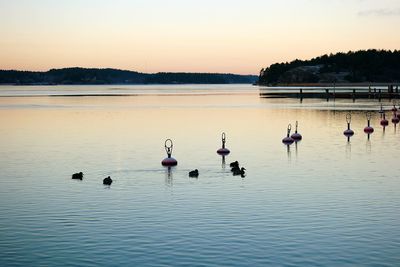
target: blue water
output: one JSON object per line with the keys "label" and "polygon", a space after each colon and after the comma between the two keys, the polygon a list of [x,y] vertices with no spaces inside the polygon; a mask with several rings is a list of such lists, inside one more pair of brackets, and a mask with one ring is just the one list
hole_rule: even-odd
{"label": "blue water", "polygon": [[[384,131],[379,125],[379,101],[338,101],[310,100],[260,99],[256,87],[242,85],[222,86],[185,86],[129,87],[130,96],[85,96],[80,97],[48,96],[53,90],[62,96],[68,91],[77,91],[76,87],[40,87],[23,97],[11,93],[25,88],[6,87],[8,96],[0,97],[0,266],[320,266],[400,266],[400,180],[399,176],[400,132],[391,123]],[[227,147],[232,151],[225,163],[237,160],[247,169],[247,177],[233,176],[215,152],[221,145],[220,134],[227,132]],[[287,148],[281,142],[288,124],[297,121],[304,140]],[[166,137],[174,140],[173,156],[178,159],[178,166],[169,171],[160,164],[165,155],[163,144]],[[349,143],[342,133],[346,126],[345,117],[348,110],[352,112],[352,128],[356,133]],[[374,111],[371,124],[375,129],[369,140],[362,130],[366,123],[365,110]],[[84,95],[91,90],[106,94],[108,86],[84,88]],[[84,171],[84,181],[71,180],[71,173]],[[110,174],[114,181],[110,187],[102,186],[102,179]],[[201,174],[197,179],[188,177],[187,171],[198,168]],[[391,109],[391,103],[383,102],[385,109]]]}

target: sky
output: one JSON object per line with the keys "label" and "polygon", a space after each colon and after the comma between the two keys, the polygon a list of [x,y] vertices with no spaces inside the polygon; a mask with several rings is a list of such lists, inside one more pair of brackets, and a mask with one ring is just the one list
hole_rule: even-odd
{"label": "sky", "polygon": [[146,72],[210,72],[252,74],[258,74],[260,69],[274,63],[290,61],[296,59],[309,59],[323,54],[373,48],[378,49],[400,49],[400,0],[240,0],[59,0],[0,0],[0,69],[35,70],[44,70],[74,66],[103,68],[107,67]]}

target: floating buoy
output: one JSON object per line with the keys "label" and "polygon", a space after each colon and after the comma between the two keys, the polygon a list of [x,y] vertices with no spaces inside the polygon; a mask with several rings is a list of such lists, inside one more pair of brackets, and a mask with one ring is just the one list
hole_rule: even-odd
{"label": "floating buoy", "polygon": [[354,131],[350,129],[351,118],[351,114],[349,112],[346,116],[347,125],[347,129],[342,133],[346,136],[349,137],[354,135]]}
{"label": "floating buoy", "polygon": [[291,124],[289,124],[287,130],[287,135],[286,137],[282,139],[282,143],[284,143],[286,145],[291,145],[294,141],[294,140],[291,136],[290,138]]}
{"label": "floating buoy", "polygon": [[296,140],[296,142],[301,140],[302,138],[301,134],[298,133],[298,121],[296,121],[295,130],[295,134],[294,132],[291,136],[292,140],[293,138],[295,142]]}
{"label": "floating buoy", "polygon": [[393,124],[395,124],[399,123],[400,120],[397,116],[396,111],[395,113],[394,111],[393,116],[391,120]]}
{"label": "floating buoy", "polygon": [[388,126],[389,122],[386,118],[385,115],[385,113],[383,113],[383,116],[380,122],[380,125],[386,127],[384,126]]}
{"label": "floating buoy", "polygon": [[222,148],[218,149],[217,152],[220,155],[228,155],[230,152],[230,150],[225,147],[226,139],[226,135],[223,131],[222,136]]}
{"label": "floating buoy", "polygon": [[165,149],[167,153],[167,158],[163,159],[161,163],[162,163],[163,166],[176,166],[177,164],[177,160],[170,156],[172,155],[173,143],[171,139],[167,139],[165,142]]}
{"label": "floating buoy", "polygon": [[370,134],[374,132],[373,126],[372,128],[370,125],[371,113],[369,112],[366,113],[367,121],[367,125],[364,129],[364,131],[365,133]]}

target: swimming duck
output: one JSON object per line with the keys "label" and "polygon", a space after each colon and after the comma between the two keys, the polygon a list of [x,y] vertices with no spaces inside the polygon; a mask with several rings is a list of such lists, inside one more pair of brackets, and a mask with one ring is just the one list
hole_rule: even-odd
{"label": "swimming duck", "polygon": [[233,171],[233,175],[239,175],[244,176],[245,172],[246,169],[242,167],[241,169]]}
{"label": "swimming duck", "polygon": [[239,167],[239,165],[238,161],[237,161],[230,163],[230,165],[231,168],[235,167]]}
{"label": "swimming duck", "polygon": [[199,176],[199,172],[196,168],[195,170],[189,172],[189,177],[193,177],[197,178]]}
{"label": "swimming duck", "polygon": [[81,172],[77,173],[75,173],[72,175],[72,179],[77,179],[82,180],[83,178],[83,173]]}
{"label": "swimming duck", "polygon": [[235,166],[231,168],[231,172],[240,171],[240,167],[239,166]]}
{"label": "swimming duck", "polygon": [[103,184],[106,185],[111,185],[111,184],[113,181],[110,177],[109,175],[108,177],[103,179]]}

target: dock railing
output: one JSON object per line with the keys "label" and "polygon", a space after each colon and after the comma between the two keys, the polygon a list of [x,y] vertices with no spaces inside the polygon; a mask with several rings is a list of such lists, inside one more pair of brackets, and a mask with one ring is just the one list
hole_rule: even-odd
{"label": "dock railing", "polygon": [[300,98],[298,99],[308,98],[335,99],[335,98],[350,99],[356,100],[357,99],[399,99],[400,97],[398,85],[391,85],[386,88],[382,86],[376,87],[363,86],[357,87],[266,87],[260,86],[260,96],[267,98]]}

